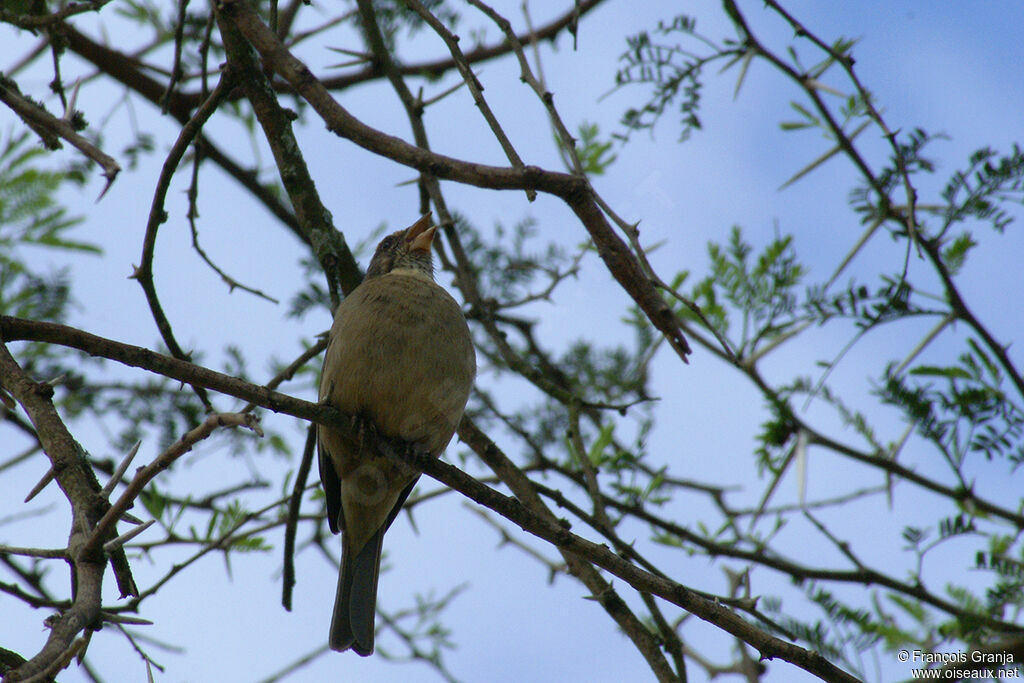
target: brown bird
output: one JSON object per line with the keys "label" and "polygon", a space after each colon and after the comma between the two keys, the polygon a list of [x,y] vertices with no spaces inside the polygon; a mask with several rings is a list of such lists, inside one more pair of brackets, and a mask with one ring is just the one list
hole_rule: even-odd
{"label": "brown bird", "polygon": [[326,498],[328,521],[332,532],[342,531],[342,559],[329,642],[331,650],[342,651],[352,648],[363,657],[373,653],[376,594],[383,536],[414,486],[420,473],[379,453],[372,445],[375,434],[439,456],[451,439],[463,413],[475,377],[476,361],[468,326],[457,302],[434,281],[431,248],[436,229],[428,213],[407,229],[390,234],[379,243],[362,283],[338,305],[331,330],[319,387],[319,400],[354,418],[354,428],[318,425],[319,467]]}

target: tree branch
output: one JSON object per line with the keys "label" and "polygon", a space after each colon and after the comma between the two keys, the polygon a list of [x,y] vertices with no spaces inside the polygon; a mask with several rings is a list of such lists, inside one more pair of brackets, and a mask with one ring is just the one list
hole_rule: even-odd
{"label": "tree branch", "polygon": [[[751,625],[730,611],[677,583],[642,570],[601,546],[573,534],[551,518],[542,517],[515,500],[497,492],[450,465],[426,456],[410,453],[408,461],[430,476],[497,512],[527,531],[577,557],[605,569],[637,590],[654,594],[725,630],[756,648],[764,658],[780,657],[828,681],[852,682],[857,680],[826,660],[819,654],[781,640]],[[0,320],[0,334],[7,340],[24,339],[62,344],[191,383],[196,383],[264,406],[269,409],[325,424],[335,424],[346,418],[333,408],[282,395],[220,373],[143,349],[105,339],[61,325],[29,321],[3,316]],[[528,499],[537,493],[517,483],[522,480],[508,469],[508,459],[465,416],[458,432],[504,480],[507,476],[515,493]],[[614,599],[606,595],[597,598]]]}
{"label": "tree branch", "polygon": [[[68,119],[55,117],[43,108],[23,95],[14,81],[0,75],[0,100],[6,104],[34,131],[39,134],[48,149],[58,149],[61,145],[57,138],[63,138],[89,158],[99,164],[103,169],[103,176],[107,179],[107,183],[100,195],[101,199],[122,169],[115,160],[79,134]],[[68,112],[69,117],[74,113]]]}

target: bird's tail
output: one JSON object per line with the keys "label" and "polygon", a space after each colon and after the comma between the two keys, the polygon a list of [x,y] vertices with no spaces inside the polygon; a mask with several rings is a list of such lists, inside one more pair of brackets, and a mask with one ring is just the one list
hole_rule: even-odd
{"label": "bird's tail", "polygon": [[343,550],[334,610],[332,619],[329,643],[331,649],[339,652],[352,649],[361,656],[368,656],[374,651],[375,610],[377,587],[383,536],[386,529],[386,524],[372,536],[357,553],[352,553],[347,544],[343,542]]}

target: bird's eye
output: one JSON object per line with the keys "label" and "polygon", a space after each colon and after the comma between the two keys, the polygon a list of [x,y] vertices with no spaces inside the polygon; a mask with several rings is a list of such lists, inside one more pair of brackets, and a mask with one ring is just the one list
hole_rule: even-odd
{"label": "bird's eye", "polygon": [[379,252],[383,251],[387,251],[393,248],[396,240],[394,236],[388,236],[381,241],[378,247]]}

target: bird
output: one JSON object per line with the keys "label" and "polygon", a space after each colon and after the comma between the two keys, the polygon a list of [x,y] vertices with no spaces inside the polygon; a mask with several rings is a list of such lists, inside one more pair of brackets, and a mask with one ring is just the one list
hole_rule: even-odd
{"label": "bird", "polygon": [[383,537],[416,483],[420,472],[373,447],[377,438],[438,457],[451,440],[465,409],[476,375],[476,359],[470,331],[459,304],[434,280],[431,248],[437,228],[428,213],[408,228],[385,236],[378,245],[362,281],[336,308],[325,354],[319,387],[319,401],[337,409],[351,420],[317,427],[318,461],[326,502],[328,523],[332,533],[342,532],[342,556],[329,640],[330,649],[341,652],[350,649],[365,657],[374,651],[376,595]]}

